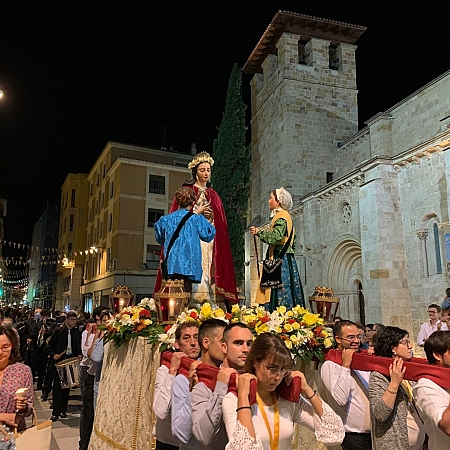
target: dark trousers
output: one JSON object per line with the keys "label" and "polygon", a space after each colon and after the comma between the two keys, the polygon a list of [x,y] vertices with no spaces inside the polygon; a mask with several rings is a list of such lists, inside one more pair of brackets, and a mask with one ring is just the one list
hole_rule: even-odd
{"label": "dark trousers", "polygon": [[46,361],[45,373],[43,381],[42,395],[47,396],[49,395],[52,390],[53,384],[53,378],[52,361],[51,357],[48,357]]}
{"label": "dark trousers", "polygon": [[52,412],[54,416],[58,416],[62,413],[66,413],[67,409],[70,392],[70,388],[62,389],[59,376],[57,370],[55,366],[52,367],[53,375],[53,399]]}
{"label": "dark trousers", "polygon": [[177,450],[180,448],[175,446],[161,442],[157,440],[156,441],[156,445],[155,449],[158,450]]}
{"label": "dark trousers", "polygon": [[371,450],[372,448],[371,433],[366,433],[346,432],[345,437],[341,445],[343,450]]}
{"label": "dark trousers", "polygon": [[87,450],[89,445],[90,438],[92,431],[94,419],[94,382],[95,376],[87,373],[88,368],[81,365],[80,378],[80,385],[82,392],[82,408],[80,418],[80,433],[79,450]]}

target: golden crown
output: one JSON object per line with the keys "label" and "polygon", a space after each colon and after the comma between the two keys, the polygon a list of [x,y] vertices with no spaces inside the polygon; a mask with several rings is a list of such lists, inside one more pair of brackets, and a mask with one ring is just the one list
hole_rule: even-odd
{"label": "golden crown", "polygon": [[201,152],[194,157],[188,165],[188,169],[192,170],[195,167],[202,163],[209,163],[212,167],[214,164],[214,160],[210,155],[209,153],[205,152]]}

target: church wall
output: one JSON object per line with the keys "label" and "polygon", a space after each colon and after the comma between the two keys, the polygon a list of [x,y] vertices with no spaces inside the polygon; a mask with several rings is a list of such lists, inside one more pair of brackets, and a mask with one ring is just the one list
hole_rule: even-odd
{"label": "church wall", "polygon": [[[447,287],[444,239],[444,232],[450,232],[449,226],[437,226],[439,249],[436,255],[434,225],[449,221],[449,207],[448,203],[449,193],[448,178],[449,174],[450,152],[446,150],[443,154],[433,153],[430,159],[424,157],[420,158],[418,162],[402,168],[398,174],[400,189],[400,194],[407,266],[411,303],[412,326],[416,336],[422,323],[428,319],[427,308],[429,304],[434,303],[441,304]],[[440,268],[436,258],[440,261]]]}
{"label": "church wall", "polygon": [[409,99],[387,111],[394,118],[392,128],[393,134],[394,154],[398,154],[415,146],[420,144],[445,130],[448,123],[448,117],[450,114],[450,72],[446,72],[440,79],[433,81],[431,85],[419,91]]}

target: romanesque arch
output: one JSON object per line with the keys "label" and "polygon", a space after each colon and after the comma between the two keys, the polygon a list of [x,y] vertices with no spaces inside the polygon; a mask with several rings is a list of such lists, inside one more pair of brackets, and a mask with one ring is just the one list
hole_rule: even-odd
{"label": "romanesque arch", "polygon": [[341,299],[338,315],[353,320],[364,320],[360,314],[361,284],[364,289],[362,274],[362,261],[361,246],[357,237],[353,235],[347,234],[342,236],[335,242],[330,250],[327,271],[327,286],[332,287],[336,296]]}

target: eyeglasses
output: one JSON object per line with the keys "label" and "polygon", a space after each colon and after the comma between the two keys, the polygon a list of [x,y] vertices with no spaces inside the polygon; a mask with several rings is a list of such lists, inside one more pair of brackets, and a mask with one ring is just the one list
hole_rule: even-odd
{"label": "eyeglasses", "polygon": [[360,340],[362,339],[362,335],[350,335],[346,337],[348,338],[341,337],[341,339],[347,341],[351,342],[353,341]]}
{"label": "eyeglasses", "polygon": [[270,374],[275,376],[275,375],[279,374],[282,378],[287,375],[290,371],[290,369],[284,368],[279,368],[276,366],[268,366],[270,367],[266,367],[266,369]]}
{"label": "eyeglasses", "polygon": [[411,345],[411,341],[406,339],[398,342],[400,343],[398,344],[402,344],[408,347]]}
{"label": "eyeglasses", "polygon": [[5,344],[1,346],[0,345],[0,349],[2,352],[6,352],[11,348],[12,348],[13,345],[11,344]]}

